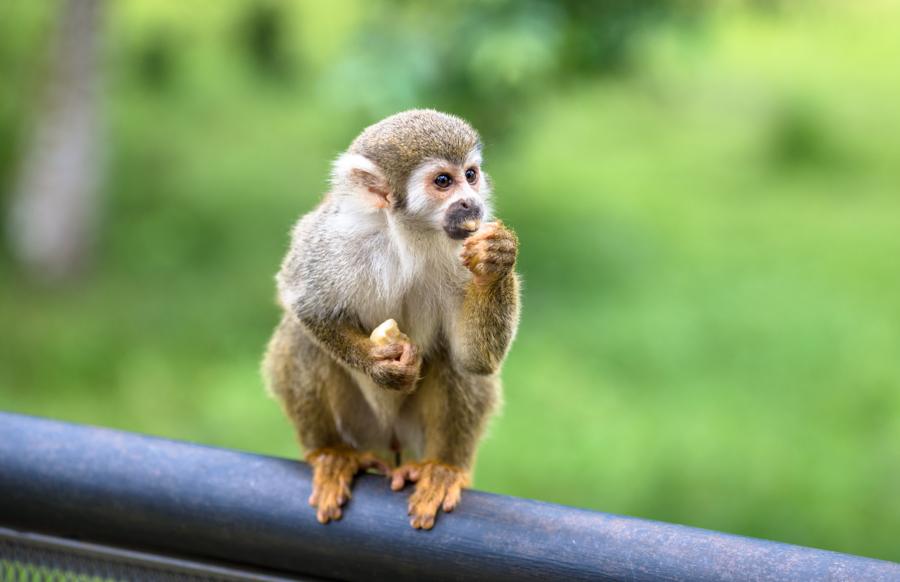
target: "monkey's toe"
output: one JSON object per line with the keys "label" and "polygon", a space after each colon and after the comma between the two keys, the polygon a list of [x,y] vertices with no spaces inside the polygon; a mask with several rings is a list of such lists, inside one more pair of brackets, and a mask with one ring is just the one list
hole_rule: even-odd
{"label": "monkey's toe", "polygon": [[342,515],[341,507],[351,498],[350,481],[339,477],[337,480],[332,480],[320,482],[314,489],[309,501],[311,505],[317,508],[316,516],[319,522],[325,524],[330,521],[340,519]]}
{"label": "monkey's toe", "polygon": [[442,509],[446,512],[452,511],[458,504],[461,498],[462,489],[468,484],[468,474],[464,469],[431,461],[425,461],[420,463],[411,463],[401,466],[393,472],[391,487],[395,491],[401,489],[407,481],[416,482],[416,488],[409,500],[408,511],[412,528],[430,530],[434,525],[438,511]]}

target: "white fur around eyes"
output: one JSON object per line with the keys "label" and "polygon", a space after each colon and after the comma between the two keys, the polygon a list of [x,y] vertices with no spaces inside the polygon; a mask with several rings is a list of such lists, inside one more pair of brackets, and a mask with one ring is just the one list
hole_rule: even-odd
{"label": "white fur around eyes", "polygon": [[[485,208],[484,218],[488,220],[492,213],[490,202],[491,190],[484,172],[479,171],[479,188],[477,192],[466,183],[462,184],[462,189],[455,191],[454,195],[443,200],[435,200],[426,190],[426,186],[435,174],[448,167],[447,163],[439,160],[429,160],[424,162],[412,172],[407,183],[407,212],[415,217],[427,220],[438,221],[442,220],[444,209],[458,199],[467,196],[475,196],[481,199]],[[471,166],[479,166],[481,162],[481,154],[477,151],[473,151],[466,160],[466,164],[458,170],[462,173]]]}
{"label": "white fur around eyes", "polygon": [[439,218],[442,203],[435,200],[426,192],[426,185],[432,177],[447,165],[439,161],[426,161],[412,172],[407,182],[407,212],[414,216]]}

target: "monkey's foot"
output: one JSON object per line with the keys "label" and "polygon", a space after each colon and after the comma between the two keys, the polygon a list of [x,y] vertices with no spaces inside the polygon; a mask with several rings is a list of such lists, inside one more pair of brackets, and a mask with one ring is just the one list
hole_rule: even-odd
{"label": "monkey's foot", "polygon": [[411,517],[410,523],[414,528],[430,530],[434,525],[436,515],[439,509],[449,513],[457,506],[461,498],[462,489],[469,485],[469,474],[465,469],[432,461],[424,461],[404,464],[392,472],[391,490],[398,491],[403,488],[407,481],[416,482],[415,490],[409,499],[408,513]]}
{"label": "monkey's foot", "polygon": [[325,524],[332,520],[339,520],[342,515],[341,507],[351,498],[351,486],[353,478],[359,471],[374,468],[385,474],[389,473],[389,465],[370,452],[360,452],[348,447],[329,447],[313,450],[306,455],[306,460],[313,468],[313,482],[312,493],[309,499],[309,504],[317,509],[317,518],[320,523]]}

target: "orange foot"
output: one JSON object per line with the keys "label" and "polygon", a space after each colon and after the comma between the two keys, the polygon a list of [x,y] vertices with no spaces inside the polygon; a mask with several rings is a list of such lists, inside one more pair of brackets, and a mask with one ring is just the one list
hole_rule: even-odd
{"label": "orange foot", "polygon": [[440,508],[449,513],[457,506],[461,498],[462,488],[467,487],[469,483],[468,471],[459,467],[443,464],[436,461],[423,461],[404,464],[393,471],[391,487],[395,492],[401,490],[407,481],[416,482],[416,489],[409,499],[408,512],[411,517],[410,523],[414,528],[429,530],[434,526],[436,515]]}
{"label": "orange foot", "polygon": [[389,466],[371,452],[359,452],[348,447],[329,447],[313,450],[306,455],[306,460],[313,468],[313,482],[312,493],[309,499],[309,504],[317,509],[317,518],[320,523],[325,524],[332,520],[339,520],[343,514],[341,508],[351,497],[351,486],[354,475],[362,470],[373,468],[384,474],[389,474]]}

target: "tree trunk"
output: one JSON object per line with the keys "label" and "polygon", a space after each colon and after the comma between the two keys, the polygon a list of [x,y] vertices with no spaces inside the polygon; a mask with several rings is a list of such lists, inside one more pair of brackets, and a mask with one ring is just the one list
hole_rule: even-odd
{"label": "tree trunk", "polygon": [[101,174],[100,135],[98,103],[98,45],[102,0],[62,0],[59,24],[52,51],[48,71],[32,133],[22,160],[18,181],[14,186],[9,229],[13,253],[35,279],[50,283],[60,282],[75,275],[87,264],[95,234],[98,216],[98,192]]}

